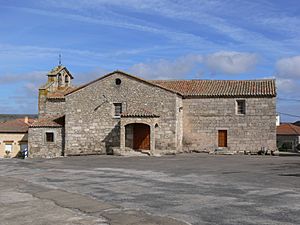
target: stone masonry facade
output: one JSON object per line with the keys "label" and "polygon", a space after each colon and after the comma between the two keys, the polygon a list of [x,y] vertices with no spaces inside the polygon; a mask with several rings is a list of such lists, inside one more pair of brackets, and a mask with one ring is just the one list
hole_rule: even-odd
{"label": "stone masonry facade", "polygon": [[[257,152],[263,149],[276,150],[276,92],[274,80],[243,81],[148,81],[120,71],[115,71],[89,83],[76,88],[70,84],[72,76],[63,66],[51,70],[47,84],[40,89],[39,102],[39,119],[29,128],[29,151],[32,157],[56,157],[64,155],[111,154],[115,152],[138,151],[146,150],[152,154],[159,154],[198,151],[213,151],[220,148],[220,136],[219,131],[226,131],[225,141],[226,145],[221,147],[222,151],[235,152],[241,152],[246,151]],[[54,141],[50,143],[45,139],[45,133],[50,131],[54,133]],[[245,113],[237,113],[237,101],[243,101]],[[62,74],[69,79],[67,83],[63,84],[57,81]]]}
{"label": "stone masonry facade", "polygon": [[[120,132],[121,118],[115,117],[113,109],[114,103],[122,103],[122,110],[126,111],[130,109],[138,109],[140,108],[150,110],[155,114],[159,115],[159,121],[157,124],[155,135],[155,145],[157,149],[168,150],[176,150],[178,144],[177,133],[183,131],[177,128],[177,119],[178,115],[177,94],[135,79],[120,73],[116,73],[66,96],[66,149],[65,151],[67,155],[76,154],[105,153],[112,148],[120,146]],[[121,85],[114,84],[116,79],[121,79]],[[149,124],[144,118],[141,123]]]}
{"label": "stone masonry facade", "polygon": [[[45,158],[52,158],[59,157],[64,155],[64,129],[60,127],[56,128],[50,127],[33,127],[29,129],[28,136],[29,150],[30,152],[29,157],[32,158],[40,157]],[[52,133],[54,134],[54,138],[53,142],[47,142],[45,133]]]}
{"label": "stone masonry facade", "polygon": [[[269,98],[192,98],[183,100],[184,109],[183,124],[184,134],[183,141],[184,149],[190,151],[199,150],[208,151],[218,148],[218,130],[227,130],[228,138],[228,146],[226,149],[230,151],[244,151],[257,152],[262,148],[276,150],[276,115],[275,100],[274,96]],[[242,115],[238,115],[236,112],[236,101],[241,99],[246,101],[246,114]]]}

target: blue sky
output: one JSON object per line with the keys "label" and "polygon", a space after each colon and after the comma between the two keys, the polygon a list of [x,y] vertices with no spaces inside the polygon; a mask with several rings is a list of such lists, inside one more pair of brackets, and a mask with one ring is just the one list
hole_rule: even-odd
{"label": "blue sky", "polygon": [[89,81],[106,73],[118,69],[149,79],[245,79],[276,78],[278,91],[277,111],[298,116],[299,118],[282,115],[283,121],[293,121],[300,120],[300,94],[299,88],[300,68],[300,2],[296,0],[242,0],[125,0],[72,0],[68,1],[54,0],[29,0],[25,1],[9,0],[0,0],[0,106],[0,113],[37,113],[37,95],[38,87],[45,82],[47,72],[58,64],[58,55],[62,53],[62,62],[71,71],[75,78],[74,83],[78,84]]}

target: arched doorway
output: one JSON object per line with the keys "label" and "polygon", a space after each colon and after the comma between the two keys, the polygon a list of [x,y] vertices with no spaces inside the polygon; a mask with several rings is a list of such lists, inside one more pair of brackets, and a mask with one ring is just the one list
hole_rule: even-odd
{"label": "arched doorway", "polygon": [[150,150],[150,126],[146,124],[140,123],[134,123],[130,124],[127,124],[125,128],[126,132],[125,137],[126,147],[129,147],[135,150]]}
{"label": "arched doorway", "polygon": [[150,126],[145,124],[137,123],[135,124],[133,124],[133,149],[138,150],[150,150]]}

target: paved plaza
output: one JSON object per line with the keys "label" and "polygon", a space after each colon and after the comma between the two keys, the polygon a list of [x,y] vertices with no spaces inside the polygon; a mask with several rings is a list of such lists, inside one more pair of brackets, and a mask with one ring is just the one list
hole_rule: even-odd
{"label": "paved plaza", "polygon": [[6,225],[75,224],[113,224],[171,224],[204,224],[274,224],[283,225],[300,224],[300,157],[256,156],[237,155],[231,156],[200,154],[183,154],[174,156],[149,157],[86,156],[51,159],[0,159],[0,225]]}

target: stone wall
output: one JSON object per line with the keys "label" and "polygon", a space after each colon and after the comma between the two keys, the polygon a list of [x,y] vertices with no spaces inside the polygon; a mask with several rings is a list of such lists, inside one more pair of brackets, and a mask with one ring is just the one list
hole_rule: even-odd
{"label": "stone wall", "polygon": [[43,91],[48,92],[44,90],[41,91],[40,89],[39,98],[39,118],[47,117],[52,116],[57,116],[64,115],[65,113],[65,99],[48,99],[43,93]]}
{"label": "stone wall", "polygon": [[38,116],[40,117],[45,116],[46,112],[46,107],[47,95],[48,91],[44,89],[39,89],[38,102]]}
{"label": "stone wall", "polygon": [[125,147],[127,148],[131,148],[132,150],[133,146],[133,128],[134,130],[133,124],[128,124],[130,125],[125,126]]}
{"label": "stone wall", "polygon": [[276,115],[275,98],[243,98],[246,102],[246,115],[236,115],[236,98],[189,98],[183,100],[183,145],[184,150],[211,151],[218,147],[218,130],[227,130],[228,142],[228,147],[224,150],[235,151],[248,151],[257,152],[263,147],[272,150],[276,150]]}
{"label": "stone wall", "polygon": [[182,147],[183,133],[183,101],[182,97],[177,96],[176,101],[176,119],[177,117],[176,124],[176,130],[177,135],[176,139],[177,145],[177,149],[175,149],[179,152],[182,151]]}
{"label": "stone wall", "polygon": [[39,118],[42,118],[44,116],[58,116],[65,115],[65,100],[63,99],[47,99],[47,101],[45,103],[45,114],[39,116]]}
{"label": "stone wall", "polygon": [[[40,157],[47,158],[52,158],[62,156],[64,153],[64,128],[34,128],[30,127],[28,133],[28,139],[29,157],[32,158]],[[54,142],[47,142],[46,139],[46,132],[53,132],[54,134]]]}
{"label": "stone wall", "polygon": [[[173,93],[120,73],[116,73],[99,80],[77,91],[66,96],[66,155],[79,154],[84,154],[95,153],[104,154],[111,148],[120,146],[120,118],[114,118],[114,107],[113,103],[122,103],[124,111],[131,109],[136,109],[145,108],[160,116],[158,120],[158,125],[156,132],[156,150],[177,149],[177,136],[177,117],[178,105],[176,102],[177,94]],[[121,79],[121,84],[116,86],[115,79]]]}

